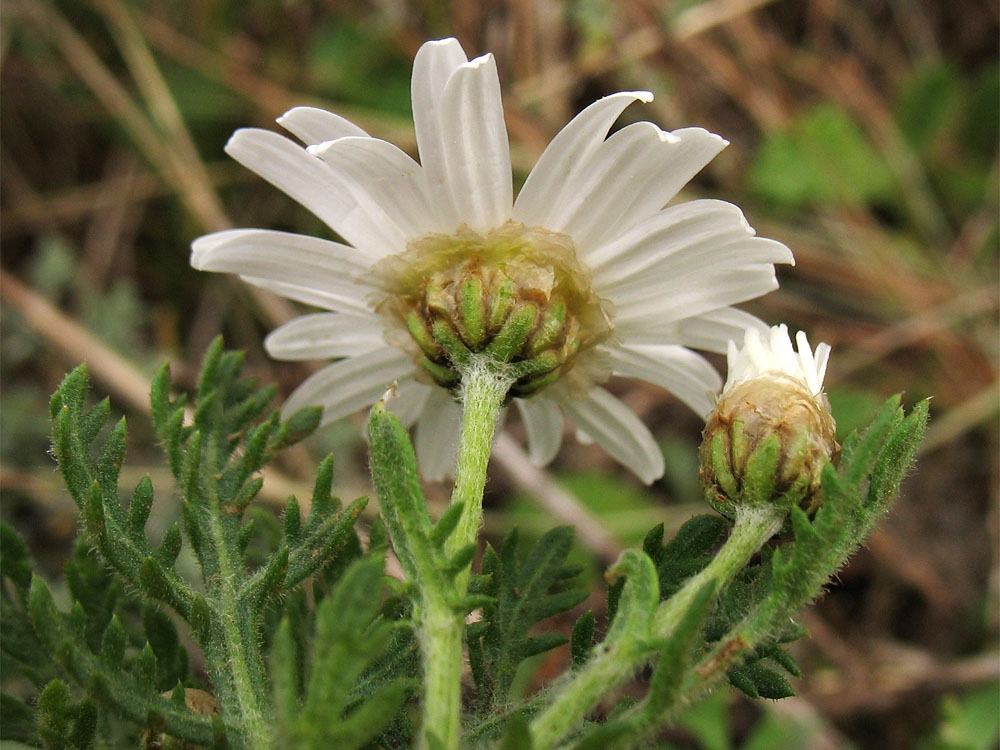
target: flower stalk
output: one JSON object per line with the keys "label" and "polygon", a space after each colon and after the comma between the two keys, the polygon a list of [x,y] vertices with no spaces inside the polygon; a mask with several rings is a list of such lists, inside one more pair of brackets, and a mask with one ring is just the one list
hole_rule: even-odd
{"label": "flower stalk", "polygon": [[[463,414],[455,483],[452,498],[452,505],[461,504],[461,514],[455,529],[444,544],[445,555],[451,557],[477,540],[483,512],[483,498],[488,466],[498,415],[514,379],[510,366],[483,355],[473,355],[462,369],[461,395]],[[458,750],[460,730],[462,653],[464,612],[442,602],[429,606],[422,631],[422,647],[424,651],[425,691],[423,747],[427,747],[427,731],[434,731],[444,750]],[[471,570],[466,565],[454,578],[454,589],[458,598],[465,595]]]}
{"label": "flower stalk", "polygon": [[[476,541],[482,520],[482,504],[489,460],[499,412],[517,375],[510,366],[496,361],[488,356],[473,356],[463,369],[461,394],[463,414],[455,482],[451,504],[462,504],[462,512],[455,531],[449,538],[445,548],[447,553],[453,554],[466,545]],[[464,594],[468,578],[467,570],[460,578],[459,592]]]}
{"label": "flower stalk", "polygon": [[[417,618],[424,676],[424,700],[420,747],[457,750],[460,738],[462,651],[465,616],[476,603],[466,596],[472,559],[482,518],[482,502],[488,463],[498,415],[517,373],[516,369],[485,354],[472,354],[463,362],[461,393],[463,416],[458,460],[451,515],[433,526],[417,478],[416,461],[404,427],[379,403],[372,411],[369,427],[373,473],[384,517],[400,561],[417,590]],[[442,532],[441,525],[454,523],[454,527]]]}
{"label": "flower stalk", "polygon": [[688,579],[680,590],[658,606],[650,620],[623,626],[619,624],[620,612],[616,617],[614,631],[608,634],[608,647],[595,650],[592,657],[559,692],[549,707],[531,723],[532,748],[539,750],[556,747],[560,740],[577,726],[590,710],[602,700],[614,686],[621,685],[657,652],[656,644],[673,638],[706,589],[718,592],[741,571],[756,551],[782,527],[786,513],[774,506],[744,506],[739,509],[731,535],[718,553],[702,571]]}

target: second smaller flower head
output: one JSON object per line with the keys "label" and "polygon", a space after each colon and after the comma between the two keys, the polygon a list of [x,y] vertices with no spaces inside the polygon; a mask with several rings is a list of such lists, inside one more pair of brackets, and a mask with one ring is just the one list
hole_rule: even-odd
{"label": "second smaller flower head", "polygon": [[819,490],[822,469],[836,452],[835,425],[822,385],[831,348],[821,342],[813,352],[803,331],[796,336],[798,351],[794,348],[786,325],[774,326],[764,337],[756,328],[747,330],[742,348],[730,341],[728,352],[728,378],[714,411],[709,415],[700,452],[701,472],[709,503],[721,513],[732,518],[739,504],[771,503],[798,504],[811,511],[820,504]]}

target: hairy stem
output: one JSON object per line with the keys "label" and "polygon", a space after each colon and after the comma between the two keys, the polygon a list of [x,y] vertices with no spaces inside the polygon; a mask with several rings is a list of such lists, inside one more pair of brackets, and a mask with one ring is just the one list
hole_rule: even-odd
{"label": "hairy stem", "polygon": [[[484,356],[475,356],[463,367],[462,392],[463,415],[455,484],[451,502],[462,504],[462,516],[444,546],[448,557],[477,540],[482,519],[482,504],[487,470],[498,414],[513,381],[506,366]],[[458,750],[460,734],[462,651],[464,616],[449,602],[435,599],[426,602],[421,632],[424,664],[425,698],[421,744],[425,749],[431,746],[430,735],[435,736],[442,750]],[[455,592],[460,597],[466,593],[470,572],[465,569],[455,577]]]}
{"label": "hairy stem", "polygon": [[209,661],[224,712],[233,718],[232,725],[242,727],[244,746],[267,750],[273,746],[272,731],[264,712],[259,691],[263,689],[264,671],[255,624],[248,615],[239,598],[238,585],[244,572],[240,561],[233,559],[229,538],[224,527],[223,512],[216,488],[212,483],[210,493],[210,508],[207,514],[209,530],[217,557],[219,582],[213,589],[219,631],[210,639],[216,643],[206,644],[206,652],[217,656]]}
{"label": "hairy stem", "polygon": [[682,588],[669,599],[660,604],[652,621],[651,632],[631,634],[606,647],[598,647],[590,660],[563,687],[549,707],[535,718],[530,727],[534,750],[544,750],[555,747],[566,734],[572,731],[595,705],[612,690],[623,683],[655,653],[648,645],[650,641],[661,641],[673,636],[684,614],[705,585],[711,584],[717,592],[742,570],[753,554],[782,526],[783,513],[770,507],[742,508],[738,513],[733,530],[728,540],[713,559],[701,572],[687,580]]}
{"label": "hairy stem", "polygon": [[659,606],[653,622],[654,637],[667,638],[674,632],[680,620],[690,607],[693,599],[705,584],[712,583],[717,592],[741,570],[755,552],[780,529],[784,521],[784,512],[769,506],[737,507],[734,527],[728,540],[708,565],[699,573],[686,581],[682,589]]}
{"label": "hairy stem", "polygon": [[[474,356],[463,369],[461,394],[463,413],[455,484],[451,503],[461,503],[463,507],[461,518],[445,545],[445,551],[449,556],[476,540],[482,520],[482,505],[488,465],[499,411],[514,380],[507,365],[484,356]],[[464,570],[456,579],[460,595],[465,592],[470,572]]]}

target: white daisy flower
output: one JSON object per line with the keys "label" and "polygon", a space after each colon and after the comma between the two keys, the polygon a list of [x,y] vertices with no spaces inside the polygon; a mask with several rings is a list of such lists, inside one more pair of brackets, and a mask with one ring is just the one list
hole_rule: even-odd
{"label": "white daisy flower", "polygon": [[777,288],[773,263],[793,263],[789,249],[777,241],[757,238],[738,207],[718,200],[698,200],[663,208],[728,142],[698,127],[666,132],[645,121],[607,133],[629,103],[652,101],[649,92],[622,92],[597,101],[574,118],[549,144],[514,200],[508,142],[495,59],[488,54],[470,61],[455,38],[425,43],[416,54],[412,79],[412,105],[420,162],[335,114],[309,107],[293,108],[277,121],[306,145],[260,128],[238,130],[226,146],[227,153],[308,208],[343,239],[344,243],[276,231],[244,229],[219,232],[194,241],[191,262],[197,269],[237,273],[247,282],[326,311],[302,316],[275,330],[264,344],[276,359],[336,359],[306,380],[289,398],[285,410],[320,404],[326,423],[369,406],[396,380],[400,396],[390,404],[405,423],[416,424],[415,445],[425,478],[440,479],[453,468],[461,411],[452,394],[454,345],[478,352],[515,323],[524,329],[511,355],[526,371],[510,392],[527,429],[529,457],[542,466],[557,454],[563,435],[562,414],[647,483],[663,475],[663,457],[653,437],[636,415],[600,385],[612,375],[639,378],[668,389],[701,415],[709,411],[722,380],[708,362],[687,347],[719,352],[747,328],[765,329],[759,320],[730,306]]}

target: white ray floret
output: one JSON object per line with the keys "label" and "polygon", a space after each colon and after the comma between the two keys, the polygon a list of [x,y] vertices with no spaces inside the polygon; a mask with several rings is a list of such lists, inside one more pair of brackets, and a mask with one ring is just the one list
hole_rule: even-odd
{"label": "white ray floret", "polygon": [[389,404],[407,424],[416,424],[415,444],[422,470],[428,479],[442,479],[452,468],[460,410],[448,390],[431,384],[379,307],[380,269],[424,238],[471,231],[486,235],[508,225],[567,239],[611,331],[591,347],[604,368],[583,387],[565,377],[528,398],[513,399],[527,431],[529,457],[540,466],[554,459],[564,435],[562,415],[647,483],[663,474],[663,456],[645,424],[599,383],[610,375],[637,378],[668,389],[699,414],[708,412],[722,379],[694,348],[720,353],[749,329],[744,350],[730,350],[730,379],[759,365],[797,372],[810,387],[820,387],[828,348],[800,346],[798,355],[772,331],[766,347],[761,321],[732,307],[777,288],[774,263],[793,263],[791,252],[779,242],[757,238],[738,207],[718,200],[698,200],[666,207],[682,187],[728,144],[724,139],[698,127],[667,132],[646,121],[628,125],[609,136],[612,126],[629,104],[653,100],[649,92],[621,92],[587,106],[553,138],[515,198],[497,67],[492,54],[470,60],[455,38],[423,44],[415,57],[411,93],[419,161],[335,114],[311,107],[295,107],[277,121],[303,143],[260,128],[238,130],[225,148],[232,157],[304,205],[341,238],[341,242],[261,229],[228,230],[195,240],[190,263],[202,270],[234,273],[250,283],[322,310],[289,322],[267,336],[266,347],[275,358],[335,360],[303,382],[287,401],[286,410],[320,404],[325,423],[368,407],[396,380],[399,396]]}
{"label": "white ray floret", "polygon": [[793,345],[786,324],[771,327],[763,335],[759,329],[747,329],[742,347],[730,340],[727,356],[728,362],[728,374],[724,392],[743,382],[764,376],[793,378],[803,384],[812,396],[821,395],[831,347],[825,343],[820,343],[813,351],[804,332],[800,331],[796,334],[797,352]]}

